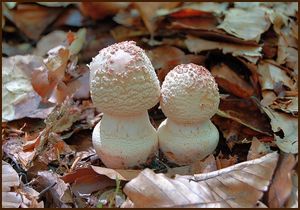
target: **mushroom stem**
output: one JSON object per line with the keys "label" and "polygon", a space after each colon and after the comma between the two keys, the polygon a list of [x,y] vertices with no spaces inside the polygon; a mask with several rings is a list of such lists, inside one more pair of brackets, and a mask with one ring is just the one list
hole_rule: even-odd
{"label": "mushroom stem", "polygon": [[180,123],[172,121],[169,117],[160,124],[158,130],[159,142],[159,146],[162,151],[169,161],[176,163],[180,165],[186,165],[191,163],[198,159],[203,159],[214,151],[218,144],[219,138],[219,134],[217,129],[213,123],[209,120],[204,122],[194,123]]}
{"label": "mushroom stem", "polygon": [[148,158],[154,154],[158,146],[158,138],[155,129],[150,122],[147,111],[131,116],[116,116],[105,113],[101,121],[96,126],[93,132],[93,145],[104,164],[110,166],[110,168],[129,168],[146,162]]}

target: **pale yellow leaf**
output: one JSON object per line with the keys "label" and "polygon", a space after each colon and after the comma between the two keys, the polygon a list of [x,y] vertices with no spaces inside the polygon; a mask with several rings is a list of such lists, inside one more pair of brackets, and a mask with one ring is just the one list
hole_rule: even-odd
{"label": "pale yellow leaf", "polygon": [[187,39],[184,41],[189,51],[195,53],[199,53],[203,51],[210,50],[218,49],[222,50],[224,54],[230,53],[234,56],[240,56],[245,58],[249,61],[253,63],[256,63],[259,58],[261,57],[261,53],[262,47],[258,46],[253,46],[241,45],[229,43],[213,41],[211,41],[191,36],[187,36]]}
{"label": "pale yellow leaf", "polygon": [[11,187],[16,187],[20,185],[19,177],[17,173],[10,164],[9,164],[2,160],[2,192],[9,192]]}
{"label": "pale yellow leaf", "polygon": [[268,206],[271,208],[278,208],[283,207],[285,202],[286,202],[292,191],[292,183],[291,174],[296,162],[294,155],[290,154],[282,154],[280,158],[279,165],[276,170],[275,173],[274,178],[270,187],[268,195]]}
{"label": "pale yellow leaf", "polygon": [[248,41],[250,40],[254,40],[258,42],[260,39],[261,34],[266,31],[267,31],[271,24],[268,18],[267,17],[265,10],[259,7],[253,7],[251,8],[246,9],[248,10],[238,9],[239,8],[230,9],[227,13],[224,20],[218,27],[224,30],[228,33],[235,36]]}
{"label": "pale yellow leaf", "polygon": [[278,154],[275,152],[257,159],[237,164],[227,168],[212,172],[203,174],[197,174],[193,176],[177,176],[173,179],[169,178],[163,174],[155,174],[152,170],[148,169],[143,170],[138,176],[125,185],[124,191],[133,203],[135,207],[168,207],[190,205],[201,204],[205,205],[212,204],[219,204],[219,207],[254,207],[263,194],[263,191],[267,190],[278,160]]}
{"label": "pale yellow leaf", "polygon": [[287,74],[284,70],[266,61],[261,61],[258,66],[258,73],[260,74],[259,79],[259,81],[261,85],[261,89],[264,90],[273,90],[275,86],[276,83],[280,83],[281,82],[292,90],[295,88],[295,85],[293,81]]}
{"label": "pale yellow leaf", "polygon": [[264,143],[259,141],[256,137],[253,137],[250,149],[249,150],[247,157],[247,160],[252,160],[258,158],[259,158],[267,154],[272,152],[272,149],[271,151],[270,146]]}
{"label": "pale yellow leaf", "polygon": [[128,181],[138,176],[138,174],[142,171],[140,170],[135,170],[127,169],[129,170],[117,169],[112,169],[103,167],[95,166],[91,166],[94,171],[99,174],[104,175],[110,178],[110,179],[114,179],[118,178],[119,180],[123,180]]}
{"label": "pale yellow leaf", "polygon": [[268,115],[271,120],[271,125],[273,132],[277,132],[281,131],[283,132],[283,136],[277,135],[275,133],[275,142],[279,149],[283,151],[283,152],[297,154],[298,152],[298,119],[285,113],[280,113],[271,109],[268,107],[262,107],[266,114]]}

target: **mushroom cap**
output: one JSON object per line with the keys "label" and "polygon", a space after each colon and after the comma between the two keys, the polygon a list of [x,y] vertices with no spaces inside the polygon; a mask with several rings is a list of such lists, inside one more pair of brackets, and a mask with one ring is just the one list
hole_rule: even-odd
{"label": "mushroom cap", "polygon": [[217,84],[214,79],[214,78],[208,70],[202,66],[190,63],[191,64],[182,64],[177,66],[167,74],[161,88],[161,96],[160,103],[162,110],[166,116],[176,122],[185,123],[196,123],[208,120],[217,112],[220,100],[220,98]]}
{"label": "mushroom cap", "polygon": [[147,56],[144,50],[137,46],[134,41],[126,41],[114,44],[101,50],[97,56],[92,61],[89,66],[90,70],[90,85],[91,97],[95,106],[105,113],[109,113],[113,115],[128,116],[134,114],[138,114],[154,106],[159,101],[160,91],[159,81],[150,60]]}

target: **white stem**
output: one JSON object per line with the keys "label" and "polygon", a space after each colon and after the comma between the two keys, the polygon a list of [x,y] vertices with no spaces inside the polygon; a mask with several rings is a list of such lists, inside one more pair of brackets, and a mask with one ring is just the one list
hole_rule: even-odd
{"label": "white stem", "polygon": [[104,113],[102,120],[97,124],[93,132],[93,143],[97,153],[106,166],[112,168],[127,168],[144,163],[156,150],[158,145],[158,140],[156,131],[150,122],[147,111],[141,113],[143,114],[128,117],[124,117],[115,116]]}
{"label": "white stem", "polygon": [[174,162],[180,165],[185,165],[190,164],[199,159],[203,159],[204,158],[215,150],[218,144],[219,138],[219,134],[217,129],[214,125],[210,120],[200,123],[187,124],[174,122],[168,118],[162,122],[158,129],[159,143],[160,148],[168,159],[172,162]]}

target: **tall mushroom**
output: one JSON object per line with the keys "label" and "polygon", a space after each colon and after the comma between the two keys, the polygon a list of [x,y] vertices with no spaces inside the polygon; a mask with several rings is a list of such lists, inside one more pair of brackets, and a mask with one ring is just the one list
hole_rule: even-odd
{"label": "tall mushroom", "polygon": [[202,159],[213,152],[216,148],[219,140],[219,134],[217,129],[210,120],[210,119],[217,111],[220,99],[217,85],[213,77],[209,71],[203,67],[193,64],[183,64],[177,66],[167,74],[161,88],[161,96],[160,103],[162,110],[167,117],[167,119],[162,122],[158,129],[159,143],[160,148],[169,161],[182,165],[190,164],[197,159]]}
{"label": "tall mushroom", "polygon": [[154,154],[158,146],[158,137],[155,129],[151,124],[148,115],[147,110],[154,106],[159,101],[160,91],[159,81],[152,65],[144,50],[137,46],[134,41],[124,41],[110,46],[101,50],[97,56],[92,61],[89,66],[90,70],[90,88],[92,100],[95,106],[104,113],[101,121],[95,126],[92,137],[94,148],[104,164],[110,168],[129,168],[146,162],[148,158]]}

